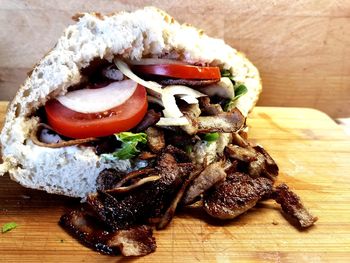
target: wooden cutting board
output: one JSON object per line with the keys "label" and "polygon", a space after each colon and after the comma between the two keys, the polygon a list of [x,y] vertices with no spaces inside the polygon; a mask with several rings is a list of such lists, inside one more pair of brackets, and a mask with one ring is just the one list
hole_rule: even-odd
{"label": "wooden cutting board", "polygon": [[[284,181],[300,195],[306,205],[320,219],[313,228],[301,231],[291,225],[281,214],[279,206],[272,201],[265,201],[247,213],[232,221],[220,222],[210,219],[200,211],[186,209],[180,212],[166,230],[155,232],[158,247],[156,252],[146,257],[129,259],[125,261],[152,262],[237,262],[248,261],[271,262],[350,262],[350,138],[326,115],[316,110],[303,108],[279,108],[257,107],[251,115],[248,123],[250,127],[250,139],[263,145],[279,164],[280,172],[279,181]],[[0,225],[12,221],[18,223],[18,228],[4,234],[0,234],[0,261],[9,262],[122,262],[125,258],[105,256],[92,251],[80,244],[57,225],[60,216],[67,210],[77,205],[80,201],[34,190],[26,189],[11,181],[5,176],[0,178]],[[0,103],[0,119],[3,120],[6,103]]]}

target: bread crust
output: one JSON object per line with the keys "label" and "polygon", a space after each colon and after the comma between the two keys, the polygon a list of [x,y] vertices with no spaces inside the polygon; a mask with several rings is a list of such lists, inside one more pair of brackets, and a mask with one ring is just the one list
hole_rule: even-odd
{"label": "bread crust", "polygon": [[[30,141],[29,134],[39,119],[32,116],[37,109],[45,104],[47,100],[66,93],[68,87],[79,83],[81,77],[80,70],[88,65],[93,59],[100,57],[111,61],[115,55],[126,58],[139,59],[144,56],[151,57],[170,57],[184,60],[190,63],[194,62],[219,66],[224,69],[230,69],[237,81],[248,86],[248,94],[240,98],[236,106],[246,115],[253,108],[257,101],[262,88],[261,81],[258,70],[243,54],[228,46],[221,40],[210,38],[200,30],[185,24],[181,25],[172,17],[163,11],[152,6],[131,13],[121,12],[104,16],[99,13],[88,13],[80,14],[73,16],[77,23],[68,27],[53,49],[48,52],[36,65],[16,94],[13,101],[9,104],[3,129],[0,137],[3,162],[0,166],[0,175],[9,172],[11,178],[28,187],[42,189],[48,192],[78,197],[84,197],[87,193],[95,190],[95,180],[100,170],[112,166],[103,163],[91,150],[76,146],[54,151],[37,146]],[[78,174],[70,176],[82,178],[86,183],[76,189],[77,178],[69,178],[63,174],[67,165],[79,165],[79,162],[71,161],[75,158],[86,160],[84,164],[90,171],[95,166],[94,171],[89,172],[85,168],[86,175]],[[36,166],[37,158],[47,158],[47,156],[56,161],[67,161],[66,166],[58,165],[54,167],[55,171]],[[129,169],[131,164],[123,163],[121,168]]]}

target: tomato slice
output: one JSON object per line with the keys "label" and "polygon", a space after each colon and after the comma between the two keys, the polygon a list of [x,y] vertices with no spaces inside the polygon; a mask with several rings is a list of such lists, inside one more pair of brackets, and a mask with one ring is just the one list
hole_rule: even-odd
{"label": "tomato slice", "polygon": [[96,113],[80,113],[72,110],[64,106],[56,99],[51,100],[46,103],[45,108],[48,124],[59,134],[72,138],[82,138],[107,136],[115,133],[129,130],[137,125],[143,118],[147,110],[147,96],[145,88],[139,84],[134,93],[127,101],[120,105],[107,111]]}
{"label": "tomato slice", "polygon": [[189,79],[199,79],[203,80],[212,79],[220,79],[221,76],[219,67],[205,67],[189,65],[175,64],[159,64],[157,65],[133,65],[132,68],[135,72],[143,74],[161,76],[174,78]]}

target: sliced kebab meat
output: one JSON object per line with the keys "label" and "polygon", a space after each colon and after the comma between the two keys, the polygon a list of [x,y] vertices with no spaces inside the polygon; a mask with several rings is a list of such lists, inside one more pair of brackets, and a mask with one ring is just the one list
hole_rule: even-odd
{"label": "sliced kebab meat", "polygon": [[198,133],[202,133],[221,132],[228,133],[235,132],[242,128],[243,127],[245,122],[245,118],[242,114],[238,109],[235,109],[230,112],[226,112],[220,113],[214,116],[202,116],[198,117]]}
{"label": "sliced kebab meat", "polygon": [[218,185],[206,193],[204,197],[204,209],[210,216],[221,219],[232,219],[247,211],[256,205],[256,203],[264,197],[272,192],[272,181],[266,178],[262,177],[254,179],[249,176],[249,175],[241,173],[232,173],[234,174],[229,174],[224,182]]}
{"label": "sliced kebab meat", "polygon": [[215,162],[210,164],[200,173],[198,177],[195,178],[184,195],[182,202],[185,205],[191,204],[196,198],[221,181],[225,180],[226,176],[226,174],[223,161],[218,161],[220,162]]}
{"label": "sliced kebab meat", "polygon": [[60,219],[59,224],[82,243],[87,246],[99,252],[110,255],[116,255],[121,254],[125,256],[143,256],[155,251],[156,247],[156,243],[152,231],[151,227],[145,225],[135,226],[128,229],[113,231],[106,230],[105,226],[94,217],[82,210],[75,210],[63,215]]}
{"label": "sliced kebab meat", "polygon": [[162,129],[155,127],[148,127],[145,132],[147,135],[147,144],[151,151],[155,153],[159,153],[161,150],[165,148],[165,142],[164,133]]}
{"label": "sliced kebab meat", "polygon": [[276,202],[280,204],[283,210],[286,214],[292,218],[297,221],[302,228],[306,228],[311,226],[319,219],[312,215],[304,205],[298,195],[291,191],[288,186],[284,183],[277,186],[272,195],[272,198],[276,200]]}
{"label": "sliced kebab meat", "polygon": [[134,191],[130,191],[125,194],[116,194],[104,192],[88,195],[87,202],[98,217],[109,226],[112,230],[124,229],[134,225],[146,222],[148,218],[161,216],[169,205],[178,190],[185,179],[194,168],[192,163],[184,163],[180,165],[174,156],[165,150],[159,157],[155,167],[156,171],[153,175],[157,175],[161,177],[157,180],[143,185]]}

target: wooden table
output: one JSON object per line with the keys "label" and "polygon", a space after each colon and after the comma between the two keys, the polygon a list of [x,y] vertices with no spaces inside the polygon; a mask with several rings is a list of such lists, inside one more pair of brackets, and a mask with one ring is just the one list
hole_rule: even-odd
{"label": "wooden table", "polygon": [[[304,231],[299,230],[289,224],[280,212],[280,208],[272,201],[263,202],[247,213],[234,220],[224,223],[215,222],[199,211],[181,211],[166,230],[155,232],[158,247],[156,252],[146,257],[129,259],[126,261],[151,262],[235,262],[250,261],[273,262],[350,262],[350,137],[326,115],[316,110],[303,108],[280,108],[256,107],[250,117],[250,138],[255,142],[262,144],[275,159],[279,165],[281,171],[279,181],[284,181],[300,195],[304,202],[319,219],[316,226]],[[120,257],[111,257],[98,254],[81,245],[58,226],[57,221],[64,211],[77,205],[80,201],[23,188],[5,176],[0,178],[0,225],[13,220],[19,224],[18,228],[4,234],[0,234],[0,261],[9,262],[119,262],[125,260]],[[0,104],[1,119],[3,119],[5,103]]]}

